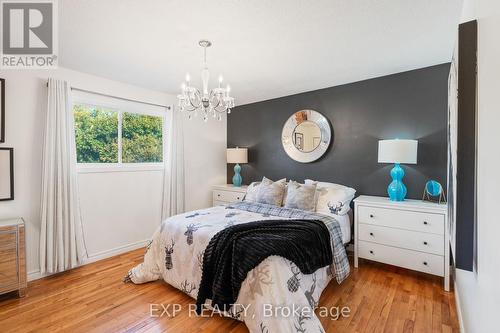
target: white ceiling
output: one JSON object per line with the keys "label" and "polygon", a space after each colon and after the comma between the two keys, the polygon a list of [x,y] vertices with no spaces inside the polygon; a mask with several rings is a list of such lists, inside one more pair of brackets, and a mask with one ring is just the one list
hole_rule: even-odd
{"label": "white ceiling", "polygon": [[200,83],[199,74],[202,64],[202,50],[197,43],[205,37],[214,43],[208,51],[208,63],[211,74],[211,81],[214,85],[220,72],[230,84],[237,104],[244,104],[437,64],[450,61],[462,0],[440,0],[255,0],[251,1],[237,0],[142,0],[61,0],[60,4],[60,65],[65,67],[156,90],[177,94],[186,72],[190,72],[194,82]]}

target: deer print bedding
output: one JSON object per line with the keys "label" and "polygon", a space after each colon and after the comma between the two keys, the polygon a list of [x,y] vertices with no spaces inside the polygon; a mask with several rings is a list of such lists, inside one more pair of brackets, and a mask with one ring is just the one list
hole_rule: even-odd
{"label": "deer print bedding", "polygon": [[[250,332],[324,332],[320,322],[312,310],[318,306],[318,301],[323,290],[334,276],[339,284],[349,275],[349,265],[343,244],[340,226],[334,218],[321,214],[257,203],[243,202],[226,206],[219,206],[174,216],[165,220],[155,233],[144,257],[144,262],[130,270],[126,279],[137,284],[162,279],[195,299],[198,294],[202,273],[204,251],[210,240],[217,232],[233,225],[257,221],[288,219],[313,219],[322,221],[327,227],[330,234],[333,262],[328,266],[321,268],[310,274],[303,274],[294,263],[282,257],[270,256],[249,272],[242,284],[235,304],[227,309],[219,309],[226,315],[245,322]],[[210,308],[210,301],[206,302],[206,309]]]}

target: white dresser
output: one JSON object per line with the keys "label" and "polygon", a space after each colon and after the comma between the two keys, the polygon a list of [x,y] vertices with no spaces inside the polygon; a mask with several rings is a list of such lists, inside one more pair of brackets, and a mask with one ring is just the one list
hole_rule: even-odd
{"label": "white dresser", "polygon": [[248,186],[244,185],[240,187],[236,187],[231,184],[224,184],[222,185],[217,185],[213,187],[213,206],[229,204],[232,203],[242,201],[245,195]]}
{"label": "white dresser", "polygon": [[358,258],[362,258],[402,267],[444,277],[444,290],[449,291],[449,237],[447,219],[447,205],[420,201],[422,200],[407,200],[400,202],[394,202],[385,197],[361,196],[354,200],[355,204],[355,249],[354,266],[358,268]]}

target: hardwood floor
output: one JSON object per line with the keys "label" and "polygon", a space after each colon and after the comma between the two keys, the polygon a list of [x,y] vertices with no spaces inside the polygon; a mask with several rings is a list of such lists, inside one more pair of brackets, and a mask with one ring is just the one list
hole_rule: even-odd
{"label": "hardwood floor", "polygon": [[[215,318],[188,317],[188,304],[195,302],[183,293],[161,281],[141,285],[125,284],[121,280],[129,268],[141,262],[145,250],[141,249],[29,283],[26,297],[19,299],[8,295],[0,298],[0,332],[7,332],[145,332],[248,332],[244,324],[229,318]],[[352,315],[335,321],[328,318],[321,318],[323,326],[327,332],[458,332],[458,323],[453,292],[446,293],[442,288],[442,279],[390,266],[363,261],[358,269],[353,269],[350,277],[341,286],[332,281],[325,290],[320,300],[320,306],[349,306]],[[184,308],[174,317],[150,317],[150,303],[179,303]]]}

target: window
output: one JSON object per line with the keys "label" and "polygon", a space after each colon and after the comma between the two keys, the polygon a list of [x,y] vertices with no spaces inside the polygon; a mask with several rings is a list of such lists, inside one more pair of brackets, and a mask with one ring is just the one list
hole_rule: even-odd
{"label": "window", "polygon": [[120,166],[129,165],[137,165],[147,163],[162,164],[163,160],[165,111],[158,108],[153,111],[149,110],[143,111],[138,109],[142,105],[139,103],[123,101],[119,103],[89,103],[85,101],[74,102],[73,110],[74,118],[77,163],[81,164],[110,165]]}
{"label": "window", "polygon": [[129,113],[123,113],[122,126],[122,162],[127,163],[156,162],[162,162],[163,149],[162,140],[162,118],[157,116],[145,115]]}
{"label": "window", "polygon": [[77,159],[77,163],[118,163],[118,112],[99,107],[78,104],[73,107],[75,126],[75,135]]}

